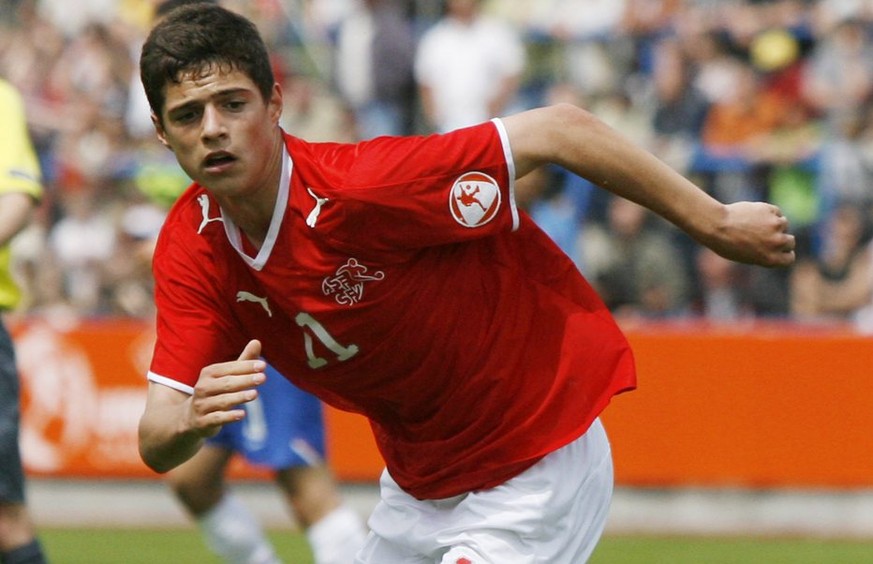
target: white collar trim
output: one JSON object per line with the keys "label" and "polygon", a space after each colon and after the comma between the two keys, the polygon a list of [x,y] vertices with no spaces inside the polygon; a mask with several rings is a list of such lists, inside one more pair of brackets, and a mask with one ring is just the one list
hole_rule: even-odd
{"label": "white collar trim", "polygon": [[262,270],[270,256],[277,239],[287,208],[287,204],[289,199],[291,171],[293,167],[293,163],[287,149],[283,147],[283,161],[281,177],[279,183],[276,202],[267,235],[257,255],[253,258],[246,254],[243,248],[241,231],[222,210],[222,216],[227,238],[233,247],[249,266],[258,271]]}

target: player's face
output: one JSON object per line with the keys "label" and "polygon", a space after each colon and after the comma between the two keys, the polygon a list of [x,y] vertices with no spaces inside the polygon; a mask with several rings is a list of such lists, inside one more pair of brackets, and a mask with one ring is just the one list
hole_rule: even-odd
{"label": "player's face", "polygon": [[215,67],[200,75],[185,75],[179,84],[170,82],[166,88],[162,123],[153,117],[160,140],[174,152],[181,166],[192,179],[220,198],[253,197],[274,192],[281,166],[282,137],[278,126],[282,105],[281,92],[278,85],[274,86],[270,99],[265,102],[256,86],[248,76],[237,70],[225,70]]}

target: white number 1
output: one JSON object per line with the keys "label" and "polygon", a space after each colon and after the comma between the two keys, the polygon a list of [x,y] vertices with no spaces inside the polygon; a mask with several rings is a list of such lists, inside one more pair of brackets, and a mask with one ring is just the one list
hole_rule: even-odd
{"label": "white number 1", "polygon": [[256,398],[250,402],[243,405],[246,412],[246,416],[243,420],[243,435],[245,439],[249,444],[250,448],[254,449],[258,449],[262,448],[267,437],[268,431],[263,405],[260,399]]}
{"label": "white number 1", "polygon": [[[308,328],[317,339],[326,347],[336,355],[337,360],[344,361],[349,359],[356,355],[359,351],[357,345],[353,344],[344,346],[337,342],[327,331],[322,324],[317,321],[309,314],[305,312],[300,312],[295,319],[296,323],[302,328]],[[304,330],[304,343],[309,366],[314,369],[320,368],[326,365],[329,361],[316,355],[313,348],[312,334]]]}

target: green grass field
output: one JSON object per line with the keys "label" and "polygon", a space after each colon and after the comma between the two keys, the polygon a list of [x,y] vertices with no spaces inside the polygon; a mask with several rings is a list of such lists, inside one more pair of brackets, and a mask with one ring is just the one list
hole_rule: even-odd
{"label": "green grass field", "polygon": [[[654,537],[607,537],[601,542],[590,564],[866,564],[873,563],[873,542],[788,539]],[[76,529],[42,529],[41,537],[52,564],[219,564],[218,560],[205,549],[196,531],[192,529],[154,530]],[[312,560],[304,537],[298,533],[273,531],[270,535],[286,564],[311,564]]]}

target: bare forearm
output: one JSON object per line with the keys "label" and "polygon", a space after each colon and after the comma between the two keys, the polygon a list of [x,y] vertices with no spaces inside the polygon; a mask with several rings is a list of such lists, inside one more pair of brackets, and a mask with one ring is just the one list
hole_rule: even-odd
{"label": "bare forearm", "polygon": [[787,222],[777,207],[760,202],[742,202],[726,205],[719,202],[649,152],[638,146],[589,113],[568,103],[514,115],[504,119],[518,178],[547,162],[557,164],[609,191],[616,195],[641,204],[678,226],[698,241],[728,259],[768,266],[785,266],[794,260],[794,238],[786,233]]}
{"label": "bare forearm", "polygon": [[179,406],[173,405],[147,410],[139,422],[139,449],[141,458],[151,468],[157,472],[163,473],[172,469],[189,459],[199,450],[203,442],[203,437],[190,430],[186,430],[183,424],[183,411]]}
{"label": "bare forearm", "polygon": [[[507,118],[510,128],[513,120],[531,119],[531,124],[521,124],[528,130],[538,130],[538,134],[549,136],[544,142],[527,133],[523,136],[512,136],[512,148],[519,176],[544,163],[555,163],[615,194],[643,205],[696,236],[702,236],[724,210],[722,205],[664,163],[589,113],[569,105],[561,105]],[[545,120],[536,126],[534,120]]]}
{"label": "bare forearm", "polygon": [[868,256],[865,255],[856,259],[848,277],[844,280],[836,282],[830,281],[822,281],[819,298],[821,309],[826,312],[843,314],[852,312],[869,304],[873,298],[873,276],[870,271],[872,265]]}
{"label": "bare forearm", "polygon": [[843,314],[848,314],[870,303],[870,294],[869,292],[864,295],[854,295],[844,294],[841,290],[825,287],[820,302],[820,306],[821,310],[828,313]]}
{"label": "bare forearm", "polygon": [[141,457],[148,466],[158,472],[166,472],[192,457],[199,449],[205,436],[216,431],[211,429],[207,432],[192,425],[191,410],[192,396],[169,387],[151,382],[149,386],[146,407],[139,423],[139,449]]}
{"label": "bare forearm", "polygon": [[260,341],[251,340],[236,361],[214,364],[203,369],[191,395],[167,386],[152,382],[149,385],[146,406],[139,425],[139,444],[140,454],[144,462],[155,471],[166,472],[192,457],[202,445],[204,438],[215,435],[224,424],[242,420],[246,414],[241,405],[257,398],[257,392],[254,388],[265,381],[266,362],[259,359],[261,348]]}

